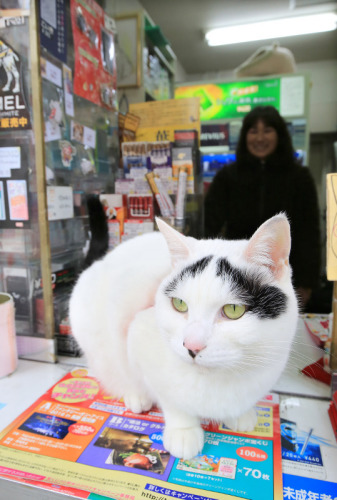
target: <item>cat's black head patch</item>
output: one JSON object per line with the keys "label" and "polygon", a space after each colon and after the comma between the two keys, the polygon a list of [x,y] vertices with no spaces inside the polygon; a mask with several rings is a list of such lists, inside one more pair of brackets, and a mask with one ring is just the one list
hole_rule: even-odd
{"label": "cat's black head patch", "polygon": [[275,319],[286,310],[287,302],[287,296],[278,288],[272,285],[267,285],[262,282],[261,276],[257,273],[251,273],[236,268],[229,263],[227,259],[221,257],[217,262],[216,274],[224,280],[229,280],[231,288],[242,300],[244,304],[248,306],[249,310],[262,319]]}
{"label": "cat's black head patch", "polygon": [[212,260],[213,256],[207,256],[182,269],[180,273],[166,286],[165,290],[165,294],[168,295],[174,292],[179,282],[180,282],[186,277],[194,277],[197,275],[202,273],[209,263]]}

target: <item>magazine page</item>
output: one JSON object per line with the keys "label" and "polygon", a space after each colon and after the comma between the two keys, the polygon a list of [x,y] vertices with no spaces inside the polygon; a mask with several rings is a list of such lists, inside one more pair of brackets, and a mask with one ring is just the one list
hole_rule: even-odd
{"label": "magazine page", "polygon": [[281,396],[280,405],[281,438],[282,446],[283,493],[284,499],[317,500],[334,500],[337,496],[337,444],[328,414],[329,402],[315,399]]}
{"label": "magazine page", "polygon": [[[236,433],[221,425],[206,421],[202,422],[205,433],[205,443],[202,453],[190,460],[179,460],[169,454],[163,447],[162,438],[164,423],[162,414],[157,407],[143,414],[134,414],[126,409],[122,400],[115,400],[105,393],[95,378],[88,375],[88,371],[83,368],[76,368],[57,383],[0,434],[0,475],[14,480],[52,484],[121,499],[128,495],[130,500],[147,498],[162,500],[187,495],[190,500],[221,499],[282,500],[281,448],[278,397],[271,394],[257,404],[258,422],[252,433]],[[81,498],[91,498],[84,494]]]}

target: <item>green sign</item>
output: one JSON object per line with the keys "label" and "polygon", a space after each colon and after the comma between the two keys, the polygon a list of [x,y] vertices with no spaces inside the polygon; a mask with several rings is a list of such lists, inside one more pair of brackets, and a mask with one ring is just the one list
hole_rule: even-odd
{"label": "green sign", "polygon": [[272,105],[280,111],[280,78],[232,82],[216,84],[200,84],[196,85],[180,86],[175,89],[175,98],[179,98],[200,97],[200,117],[201,121],[242,118],[248,112],[256,106],[265,105]]}

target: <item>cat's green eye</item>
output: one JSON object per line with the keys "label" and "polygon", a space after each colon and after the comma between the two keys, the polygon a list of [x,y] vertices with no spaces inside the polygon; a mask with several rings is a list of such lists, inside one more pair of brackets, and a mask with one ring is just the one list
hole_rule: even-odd
{"label": "cat's green eye", "polygon": [[246,306],[242,305],[234,304],[226,304],[223,308],[223,312],[226,317],[233,320],[238,319],[243,316],[243,315],[246,311]]}
{"label": "cat's green eye", "polygon": [[188,308],[187,304],[182,300],[178,298],[172,298],[172,303],[174,308],[179,312],[187,312]]}

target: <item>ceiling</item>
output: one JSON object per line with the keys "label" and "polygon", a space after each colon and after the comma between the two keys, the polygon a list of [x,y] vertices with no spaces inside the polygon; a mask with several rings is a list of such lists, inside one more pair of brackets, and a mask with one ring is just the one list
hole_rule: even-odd
{"label": "ceiling", "polygon": [[[180,63],[187,74],[195,74],[233,70],[248,58],[258,49],[269,44],[275,40],[268,40],[224,46],[208,47],[204,40],[203,33],[206,29],[228,25],[250,23],[258,21],[304,14],[326,10],[337,12],[337,2],[324,2],[316,0],[170,0],[139,0],[155,24],[159,25],[164,35],[169,41]],[[337,30],[332,32],[279,39],[280,44],[293,52],[296,63],[302,63],[323,60],[337,59]]]}

